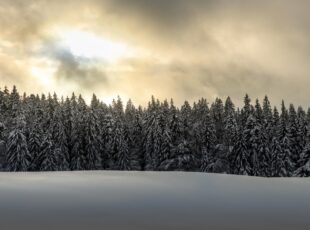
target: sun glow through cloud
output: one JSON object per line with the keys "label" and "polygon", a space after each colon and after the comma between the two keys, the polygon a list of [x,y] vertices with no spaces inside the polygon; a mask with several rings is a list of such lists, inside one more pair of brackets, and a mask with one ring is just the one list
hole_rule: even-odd
{"label": "sun glow through cloud", "polygon": [[30,74],[37,79],[38,83],[42,86],[48,88],[52,86],[54,86],[55,81],[54,76],[57,69],[57,63],[56,65],[53,61],[46,59],[42,58],[44,59],[32,59],[30,63]]}
{"label": "sun glow through cloud", "polygon": [[79,30],[66,30],[58,32],[60,40],[62,46],[69,49],[73,55],[81,57],[90,58],[94,58],[103,59],[108,62],[111,63],[117,62],[120,59],[132,56],[133,52],[125,43],[117,42],[102,38],[90,32]]}

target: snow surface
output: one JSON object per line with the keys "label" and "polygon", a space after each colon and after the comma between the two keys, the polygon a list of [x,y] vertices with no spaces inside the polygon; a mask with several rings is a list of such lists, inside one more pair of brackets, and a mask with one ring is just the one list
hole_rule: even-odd
{"label": "snow surface", "polygon": [[227,175],[181,172],[130,172],[90,171],[88,172],[18,173],[0,173],[0,228],[7,230],[17,229],[30,230],[53,230],[106,229],[110,230],[121,229],[127,230],[188,229],[208,229],[212,230],[223,229],[231,230],[282,229],[309,229],[310,220],[309,216],[310,206],[310,179],[304,178],[284,178],[274,179]]}

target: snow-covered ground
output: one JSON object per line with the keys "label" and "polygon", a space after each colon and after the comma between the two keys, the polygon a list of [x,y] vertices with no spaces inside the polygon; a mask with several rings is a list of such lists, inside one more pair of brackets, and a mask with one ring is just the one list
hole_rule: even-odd
{"label": "snow-covered ground", "polygon": [[0,228],[6,230],[19,229],[28,230],[54,230],[105,229],[109,230],[120,229],[128,230],[191,229],[208,229],[212,230],[223,229],[235,230],[288,229],[309,229],[310,223],[310,179],[304,178],[285,178],[277,179],[255,178],[240,176],[193,173],[169,172],[123,172],[98,171],[94,172],[67,172],[45,173],[0,173]]}

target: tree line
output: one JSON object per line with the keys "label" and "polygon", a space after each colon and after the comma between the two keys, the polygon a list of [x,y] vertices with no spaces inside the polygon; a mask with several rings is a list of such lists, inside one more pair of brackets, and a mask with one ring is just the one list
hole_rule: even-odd
{"label": "tree line", "polygon": [[77,96],[73,93],[71,97],[59,98],[56,94],[40,95],[20,95],[15,86],[11,91],[6,87],[0,91],[0,165],[1,171],[50,171],[73,170],[141,170],[164,171],[189,171],[223,173],[254,176],[273,177],[310,176],[310,108],[306,111],[301,107],[296,108],[291,103],[287,109],[283,100],[280,111],[276,107],[272,108],[266,95],[261,105],[258,99],[253,104],[247,94],[244,98],[244,104],[242,108],[236,108],[229,96],[224,102],[218,97],[210,105],[204,97],[191,105],[186,100],[181,107],[176,107],[172,101],[160,101],[153,96],[145,108],[141,107],[135,107],[130,99],[125,106],[119,97],[109,105],[102,102],[94,95],[89,106],[81,95]]}

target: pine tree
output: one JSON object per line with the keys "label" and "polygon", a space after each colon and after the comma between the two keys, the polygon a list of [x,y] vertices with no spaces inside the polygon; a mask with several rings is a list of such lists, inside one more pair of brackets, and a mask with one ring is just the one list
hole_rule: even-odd
{"label": "pine tree", "polygon": [[286,176],[287,176],[287,171],[286,166],[284,161],[285,157],[285,153],[283,150],[281,145],[276,137],[274,137],[271,146],[272,157],[271,170],[271,176],[275,177]]}
{"label": "pine tree", "polygon": [[231,100],[229,96],[226,100],[224,110],[224,144],[230,148],[231,149],[233,145],[234,145],[238,135],[238,128],[235,113],[234,105]]}
{"label": "pine tree", "polygon": [[[181,109],[180,114],[179,121],[180,119],[180,129],[182,138],[191,146],[192,146],[193,140],[193,121],[191,117],[192,113],[192,111],[191,107],[187,101],[185,101],[185,102]],[[192,151],[192,148],[189,149]]]}
{"label": "pine tree", "polygon": [[111,163],[110,164],[112,153],[112,148],[110,144],[112,140],[113,136],[113,133],[115,122],[111,114],[104,114],[106,115],[102,118],[102,122],[101,129],[102,131],[100,140],[101,142],[100,159],[101,157],[101,166],[103,169],[107,169],[110,167]]}
{"label": "pine tree", "polygon": [[281,171],[282,171],[282,175],[281,173],[280,176],[285,177],[290,177],[293,173],[295,168],[295,164],[292,159],[292,154],[290,148],[290,142],[288,138],[289,137],[284,137],[282,140],[281,144],[282,154],[283,157],[281,158],[284,166]]}
{"label": "pine tree", "polygon": [[[267,96],[265,96],[263,103],[263,128],[264,128],[267,140],[268,141],[267,143],[269,146],[274,136],[273,131],[273,115],[271,107],[269,100]],[[278,111],[276,110],[277,115],[275,116],[278,116]]]}
{"label": "pine tree", "polygon": [[123,103],[120,97],[118,95],[116,102],[114,99],[112,102],[112,109],[114,116],[120,119],[123,119],[124,117],[124,108]]}
{"label": "pine tree", "polygon": [[254,112],[254,116],[256,120],[259,125],[263,124],[263,111],[260,104],[258,99],[256,99],[255,104]]}
{"label": "pine tree", "polygon": [[128,150],[131,157],[131,168],[137,170],[141,169],[143,162],[142,136],[142,132],[141,117],[131,100],[129,100],[126,105],[123,124],[124,128],[124,135],[126,136],[127,140]]}
{"label": "pine tree", "polygon": [[115,124],[113,132],[113,135],[110,143],[111,149],[111,154],[110,158],[111,161],[110,166],[112,169],[125,170],[130,170],[131,168],[131,159],[128,146],[127,139],[124,134],[124,129],[122,125],[120,120],[117,120]]}
{"label": "pine tree", "polygon": [[86,104],[84,100],[81,96],[79,96],[77,106],[76,104],[76,109],[73,113],[72,132],[71,147],[72,145],[71,155],[72,153],[71,160],[70,164],[71,162],[70,168],[73,170],[81,170],[85,169],[86,162],[85,161],[85,154],[86,154],[85,150],[86,146],[85,141],[85,134],[86,126],[85,117],[87,112],[87,108]]}
{"label": "pine tree", "polygon": [[252,170],[249,159],[250,158],[247,149],[245,137],[239,132],[238,138],[236,143],[229,158],[231,163],[230,168],[230,172],[234,174],[243,175],[250,175]]}
{"label": "pine tree", "polygon": [[167,165],[169,166],[165,169],[168,170],[174,170],[191,171],[195,170],[193,162],[195,160],[193,155],[191,152],[189,144],[186,140],[182,140],[178,145],[174,147],[174,150],[175,158],[172,159],[172,161],[170,160],[171,165]]}
{"label": "pine tree", "polygon": [[64,120],[65,116],[63,110],[59,105],[56,109],[55,107],[54,114],[52,120],[50,129],[51,133],[54,147],[58,152],[59,149],[59,163],[58,168],[62,170],[69,170],[69,161],[68,163],[69,157],[69,151],[66,133],[65,130]]}
{"label": "pine tree", "polygon": [[300,156],[301,156],[299,162],[298,162],[300,166],[294,173],[293,175],[295,176],[304,177],[309,177],[310,175],[310,143],[308,143],[303,150]]}
{"label": "pine tree", "polygon": [[[74,107],[74,105],[71,100],[67,97],[64,102],[63,107],[63,126],[65,133],[65,142],[67,143],[68,151],[67,161],[69,165],[69,169],[73,158],[72,148],[73,149],[72,143],[73,145],[72,137],[73,119],[73,115],[76,111],[76,107]],[[75,96],[74,99],[75,101]]]}
{"label": "pine tree", "polygon": [[51,134],[47,133],[41,147],[40,158],[39,156],[40,162],[39,167],[40,171],[56,171],[65,170],[63,167],[63,155],[60,148],[56,147],[52,141]]}
{"label": "pine tree", "polygon": [[28,150],[27,142],[26,137],[24,133],[25,127],[26,126],[23,115],[20,115],[16,120],[16,126],[14,130],[10,132],[8,139],[7,146],[6,160],[7,162],[7,169],[10,171],[27,171],[30,163],[30,154]]}
{"label": "pine tree", "polygon": [[297,114],[293,105],[291,104],[289,108],[288,123],[288,131],[287,136],[289,143],[289,148],[291,155],[290,157],[292,161],[295,165],[297,165],[299,157],[300,152],[301,154],[302,148],[302,142],[301,138],[302,134],[301,130],[299,128],[297,116]]}
{"label": "pine tree", "polygon": [[6,148],[6,144],[4,136],[5,126],[1,121],[0,123],[0,170],[6,169],[5,168],[5,161],[4,157],[5,159]]}
{"label": "pine tree", "polygon": [[150,170],[157,170],[161,162],[160,163],[161,155],[161,147],[162,133],[162,129],[159,123],[159,119],[160,119],[158,116],[155,112],[151,112],[153,113],[148,117],[146,121],[144,146],[145,164],[145,169]]}
{"label": "pine tree", "polygon": [[209,156],[210,154],[208,153],[206,148],[203,148],[202,151],[202,155],[203,155],[201,167],[200,171],[203,172],[209,172],[212,170],[210,170],[213,166],[214,163],[210,163]]}
{"label": "pine tree", "polygon": [[295,176],[304,177],[309,177],[310,175],[310,123],[308,123],[306,127],[307,133],[306,131],[305,140],[306,143],[304,148],[300,155],[300,157],[298,161],[298,167],[295,171],[293,175]]}
{"label": "pine tree", "polygon": [[202,98],[195,107],[194,110],[195,121],[193,126],[195,142],[194,153],[195,164],[196,169],[200,169],[201,167],[203,155],[202,152],[203,148],[205,148],[209,155],[209,159],[212,161],[214,156],[213,155],[213,150],[215,146],[216,140],[214,120],[212,119],[208,105],[206,100]]}
{"label": "pine tree", "polygon": [[[301,149],[303,149],[305,146],[307,142],[308,129],[307,122],[307,117],[306,113],[300,105],[297,110],[297,121],[298,129],[300,133],[300,136],[299,141]],[[298,157],[300,157],[299,155]]]}
{"label": "pine tree", "polygon": [[217,142],[217,143],[221,143],[223,142],[224,126],[224,108],[222,100],[218,98],[216,98],[210,109],[210,111],[212,118],[214,122],[215,130],[215,134]]}
{"label": "pine tree", "polygon": [[3,141],[4,140],[4,136],[5,126],[1,121],[0,124],[0,141]]}
{"label": "pine tree", "polygon": [[232,161],[232,166],[234,173],[244,175],[258,175],[258,171],[259,167],[258,164],[257,141],[257,136],[259,131],[256,125],[256,120],[254,116],[250,115],[247,120],[246,125],[243,131],[239,136],[238,140],[234,148],[230,157]]}
{"label": "pine tree", "polygon": [[137,111],[133,120],[132,129],[132,134],[130,147],[132,154],[132,168],[135,170],[140,170],[144,168],[145,164],[143,152],[143,139],[142,134],[143,130],[142,125],[142,120],[141,116]]}
{"label": "pine tree", "polygon": [[251,104],[251,100],[247,93],[244,98],[244,105],[241,111],[240,118],[240,122],[242,123],[240,123],[242,127],[245,127],[246,124],[249,116],[252,114],[253,114],[253,110],[254,110],[253,106]]}
{"label": "pine tree", "polygon": [[119,137],[118,138],[118,148],[116,165],[118,170],[130,170],[132,169],[131,164],[131,158],[127,141],[124,135],[125,134],[121,132]]}
{"label": "pine tree", "polygon": [[41,127],[37,120],[36,120],[34,125],[33,126],[30,130],[28,140],[28,147],[30,155],[30,163],[29,170],[34,171],[40,170],[39,169],[39,160],[41,149],[43,132],[41,129]]}
{"label": "pine tree", "polygon": [[[269,122],[271,122],[269,106],[268,98],[266,96],[264,100],[264,106],[262,110],[258,98],[256,101],[254,114],[256,122],[253,133],[252,137],[253,141],[253,146],[250,148],[254,151],[255,155],[253,167],[256,169],[254,175],[259,176],[263,176],[265,177],[270,176],[271,158],[270,150],[269,145],[270,147],[269,132],[266,130],[270,131]],[[268,122],[267,118],[270,120]]]}
{"label": "pine tree", "polygon": [[280,125],[278,129],[278,133],[280,141],[281,140],[285,137],[287,136],[288,130],[288,112],[285,106],[284,101],[282,101],[281,106],[280,124]]}
{"label": "pine tree", "polygon": [[101,161],[100,156],[101,143],[100,140],[100,135],[97,135],[101,132],[99,131],[98,118],[96,113],[97,112],[93,110],[89,112],[88,113],[86,118],[87,120],[85,141],[86,147],[85,159],[86,161],[86,166],[85,166],[87,170],[94,170],[98,169],[99,162]]}
{"label": "pine tree", "polygon": [[271,164],[272,166],[271,153],[270,146],[268,138],[268,133],[266,133],[266,129],[263,128],[265,127],[260,126],[259,132],[258,135],[258,142],[256,146],[254,146],[258,148],[257,152],[258,154],[258,160],[259,176],[267,177],[271,176]]}

